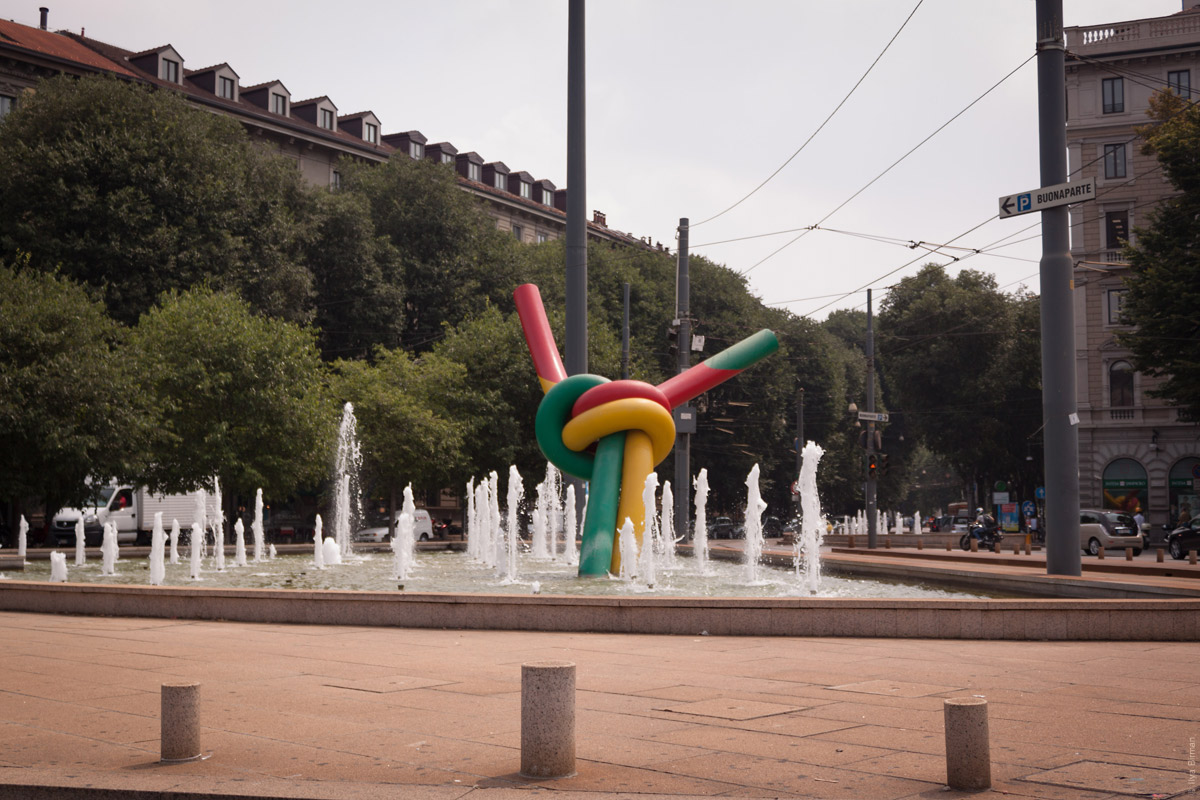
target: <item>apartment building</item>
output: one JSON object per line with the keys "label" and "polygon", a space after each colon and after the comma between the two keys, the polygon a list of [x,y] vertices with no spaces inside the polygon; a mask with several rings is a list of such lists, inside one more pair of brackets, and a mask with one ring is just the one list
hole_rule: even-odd
{"label": "apartment building", "polygon": [[1160,381],[1137,371],[1115,335],[1125,329],[1120,312],[1127,269],[1121,250],[1124,240],[1136,242],[1136,227],[1147,224],[1149,211],[1174,192],[1153,156],[1144,155],[1135,127],[1148,123],[1146,113],[1152,93],[1167,88],[1196,100],[1200,98],[1200,0],[1189,0],[1185,9],[1173,15],[1066,29],[1067,133],[1071,179],[1097,178],[1097,199],[1071,208],[1071,230],[1074,282],[1081,505],[1094,508],[1142,509],[1150,523],[1173,522],[1182,506],[1195,515],[1200,487],[1200,426],[1184,412],[1148,394]]}

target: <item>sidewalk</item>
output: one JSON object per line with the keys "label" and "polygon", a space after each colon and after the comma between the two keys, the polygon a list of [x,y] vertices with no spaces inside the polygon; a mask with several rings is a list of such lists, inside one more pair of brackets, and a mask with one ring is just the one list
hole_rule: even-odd
{"label": "sidewalk", "polygon": [[[1194,643],[968,641],[619,635],[398,629],[76,617],[4,612],[0,625],[0,798],[84,797],[495,798],[528,798],[530,789],[553,790],[562,800],[660,796],[689,797],[953,798],[966,795],[944,790],[943,699],[982,694],[989,702],[994,790],[971,797],[1079,798],[1170,797],[1196,789],[1188,764],[1200,735],[1200,646]],[[577,776],[537,783],[520,779],[520,664],[549,658],[577,663]],[[201,682],[204,762],[159,765],[159,692],[163,682]]]}

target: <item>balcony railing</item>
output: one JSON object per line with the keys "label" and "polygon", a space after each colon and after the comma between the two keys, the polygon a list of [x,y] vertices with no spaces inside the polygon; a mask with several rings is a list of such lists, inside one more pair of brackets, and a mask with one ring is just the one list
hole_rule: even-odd
{"label": "balcony railing", "polygon": [[1135,408],[1110,408],[1110,418],[1113,420],[1132,420],[1135,416]]}
{"label": "balcony railing", "polygon": [[1066,33],[1068,49],[1079,51],[1087,50],[1089,54],[1107,51],[1125,51],[1133,49],[1179,45],[1194,44],[1196,34],[1200,32],[1200,15],[1187,15],[1138,20],[1094,26],[1067,28]]}

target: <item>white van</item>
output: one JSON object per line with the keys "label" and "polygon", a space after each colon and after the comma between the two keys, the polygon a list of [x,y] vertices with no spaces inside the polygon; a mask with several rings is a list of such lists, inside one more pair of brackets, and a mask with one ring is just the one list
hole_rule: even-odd
{"label": "white van", "polygon": [[[389,529],[386,516],[381,519],[375,521],[379,523],[357,531],[351,538],[356,542],[373,542],[377,543],[389,541]],[[427,509],[416,509],[414,517],[414,539],[418,541],[430,541],[434,536],[431,518]],[[397,511],[396,516],[396,522],[398,526],[401,512]]]}

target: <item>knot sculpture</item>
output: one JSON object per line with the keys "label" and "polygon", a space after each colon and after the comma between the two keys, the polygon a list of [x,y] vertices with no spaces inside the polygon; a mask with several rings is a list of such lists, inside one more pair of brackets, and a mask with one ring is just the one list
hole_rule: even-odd
{"label": "knot sculpture", "polygon": [[614,546],[618,525],[630,518],[640,545],[645,522],[641,494],[646,478],[670,452],[675,441],[674,408],[729,379],[779,348],[775,333],[765,329],[656,386],[641,381],[608,379],[598,375],[580,374],[568,377],[553,339],[538,288],[530,283],[516,288],[514,297],[526,340],[544,395],[536,414],[535,433],[540,448],[547,459],[565,473],[589,482],[587,509],[582,530],[579,576],[619,573],[620,553]]}

